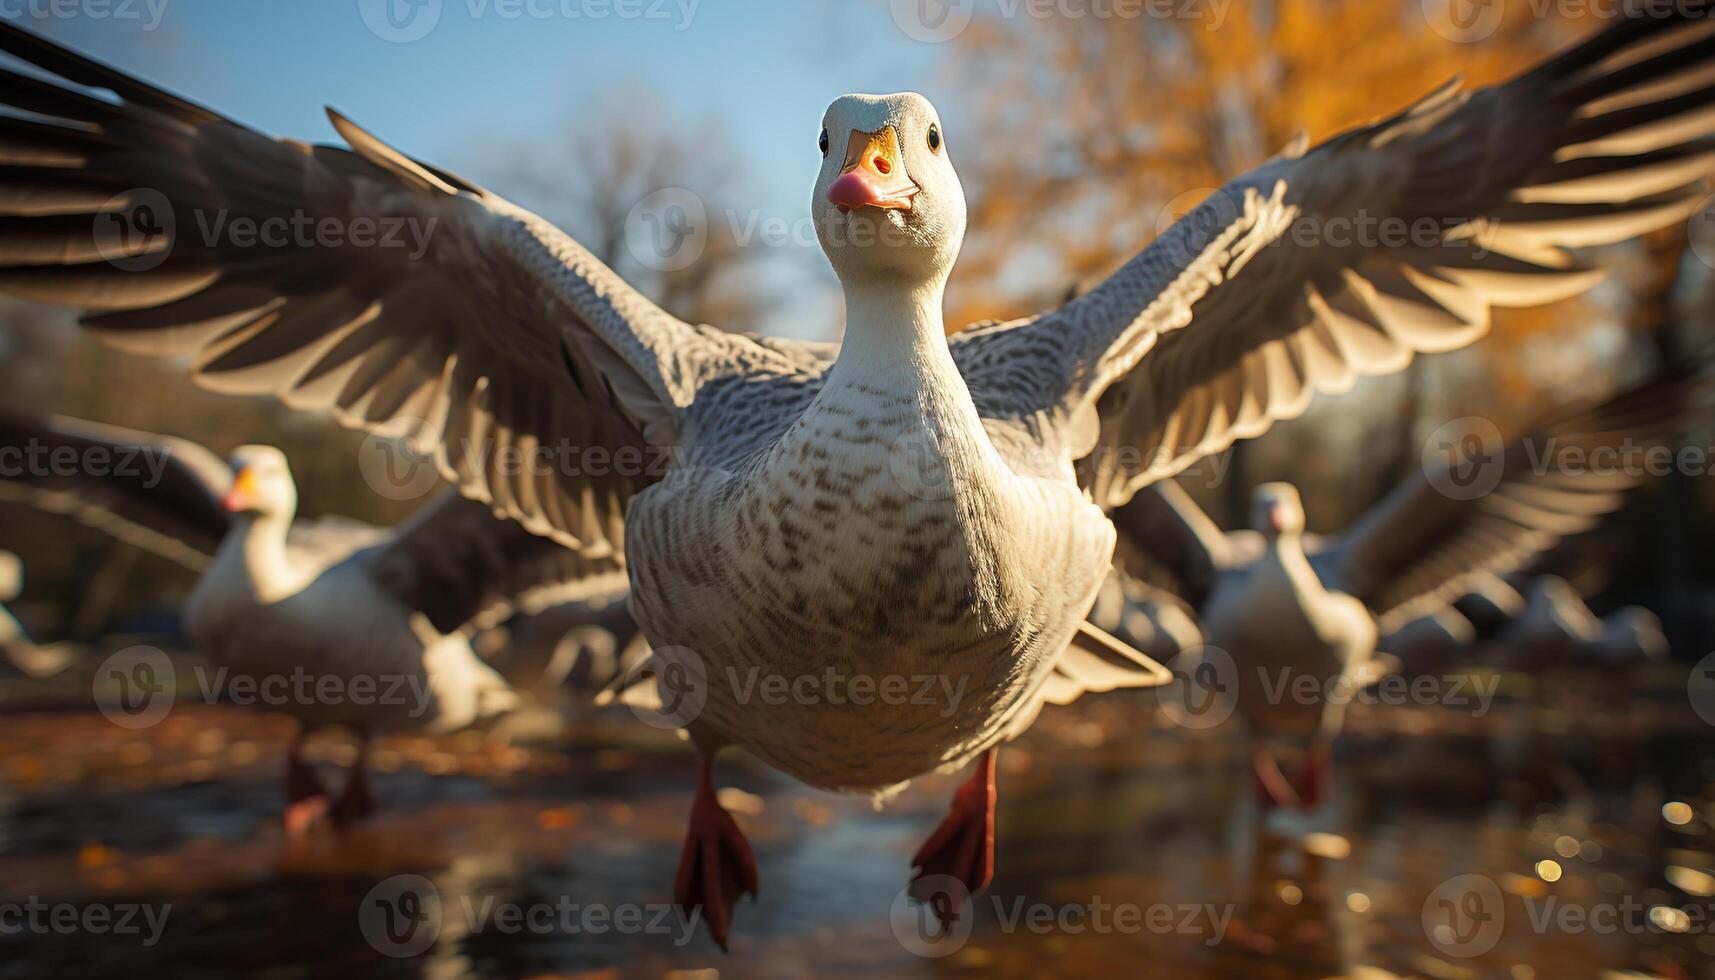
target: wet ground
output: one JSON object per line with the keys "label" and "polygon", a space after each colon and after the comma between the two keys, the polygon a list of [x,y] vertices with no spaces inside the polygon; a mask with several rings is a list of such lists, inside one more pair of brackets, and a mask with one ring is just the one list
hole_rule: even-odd
{"label": "wet ground", "polygon": [[[1495,977],[1522,980],[1620,976],[1713,977],[1715,731],[1690,710],[1683,666],[1627,678],[1567,678],[1544,686],[1509,677],[1493,710],[1359,705],[1339,753],[1338,807],[1315,826],[1284,827],[1255,847],[1243,748],[1230,731],[1189,732],[1164,719],[1151,692],[1109,696],[1045,714],[1034,733],[1001,755],[998,875],[964,918],[969,934],[933,935],[901,893],[912,851],[938,820],[956,778],[925,778],[879,814],[864,800],[810,791],[734,756],[720,765],[723,797],[753,842],[762,875],[762,897],[739,905],[729,955],[666,909],[695,768],[689,749],[628,716],[573,708],[565,731],[503,747],[477,736],[389,740],[374,757],[383,814],[358,832],[287,845],[276,825],[287,722],[250,708],[180,704],[155,727],[127,732],[91,709],[86,680],[0,682],[0,976],[492,977],[749,976]],[[354,747],[334,737],[312,743],[310,755],[332,781]]]}

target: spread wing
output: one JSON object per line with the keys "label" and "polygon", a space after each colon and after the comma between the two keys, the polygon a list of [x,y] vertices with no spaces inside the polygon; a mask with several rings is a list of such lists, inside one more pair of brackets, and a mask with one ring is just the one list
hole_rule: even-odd
{"label": "spread wing", "polygon": [[386,589],[423,614],[443,633],[463,628],[491,628],[515,613],[533,614],[552,606],[613,594],[628,587],[627,575],[620,554],[590,555],[529,532],[515,521],[495,516],[490,507],[448,491],[419,509],[375,556],[371,573]]}
{"label": "spread wing", "polygon": [[1488,328],[1490,307],[1542,304],[1584,291],[1600,278],[1566,250],[1616,242],[1684,219],[1706,195],[1702,180],[1715,158],[1715,21],[1680,8],[1668,14],[1633,13],[1572,49],[1501,85],[1470,92],[1451,84],[1395,115],[1336,137],[1304,154],[1275,159],[1220,190],[1104,283],[1049,315],[971,330],[952,339],[956,355],[985,417],[1030,420],[1043,432],[1069,431],[1082,482],[1104,506],[1122,505],[1138,487],[1178,472],[1195,460],[1301,413],[1314,393],[1344,391],[1360,376],[1397,371],[1417,353],[1449,350],[1475,341]]}
{"label": "spread wing", "polygon": [[231,517],[220,505],[220,498],[232,480],[229,468],[207,449],[190,441],[66,418],[0,417],[0,452],[10,465],[0,466],[0,497],[69,517],[200,573],[229,529]]}
{"label": "spread wing", "polygon": [[1384,634],[1421,615],[1442,608],[1500,576],[1518,570],[1564,537],[1586,531],[1622,505],[1625,494],[1657,472],[1687,425],[1690,405],[1706,390],[1688,378],[1676,377],[1643,385],[1596,404],[1569,409],[1480,458],[1438,464],[1402,484],[1311,561],[1322,581],[1365,602],[1376,614]]}
{"label": "spread wing", "polygon": [[[624,502],[659,475],[660,450],[678,443],[684,410],[699,384],[738,370],[791,368],[804,352],[682,322],[665,313],[549,223],[443,171],[412,160],[329,110],[349,149],[274,139],[0,21],[0,48],[55,79],[0,72],[0,169],[0,292],[92,310],[83,322],[117,345],[159,356],[189,355],[196,383],[222,392],[275,395],[295,407],[330,411],[345,425],[410,436],[462,491],[536,532],[596,555],[620,549]],[[114,98],[96,98],[76,86],[106,89]]]}
{"label": "spread wing", "polygon": [[1250,550],[1244,547],[1246,531],[1236,536],[1222,531],[1176,481],[1166,479],[1145,489],[1111,514],[1118,532],[1116,562],[1128,574],[1181,599],[1194,609],[1202,609],[1222,571],[1244,564]]}

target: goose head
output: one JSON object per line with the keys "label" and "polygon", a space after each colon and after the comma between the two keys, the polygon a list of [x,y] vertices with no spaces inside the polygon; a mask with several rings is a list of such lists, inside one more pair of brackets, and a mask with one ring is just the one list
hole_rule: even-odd
{"label": "goose head", "polygon": [[812,214],[822,248],[848,291],[855,285],[880,284],[910,290],[942,288],[963,242],[967,216],[965,196],[951,161],[945,134],[933,105],[920,94],[904,93],[889,95],[846,95],[835,101],[825,113],[819,143],[824,158],[812,198]]}
{"label": "goose head", "polygon": [[1251,517],[1252,527],[1271,539],[1302,534],[1305,527],[1305,517],[1299,492],[1293,485],[1286,483],[1269,483],[1258,486],[1254,491]]}
{"label": "goose head", "polygon": [[234,478],[231,487],[221,501],[222,508],[232,513],[267,518],[292,518],[297,504],[295,485],[284,452],[271,446],[249,445],[238,447],[230,457]]}

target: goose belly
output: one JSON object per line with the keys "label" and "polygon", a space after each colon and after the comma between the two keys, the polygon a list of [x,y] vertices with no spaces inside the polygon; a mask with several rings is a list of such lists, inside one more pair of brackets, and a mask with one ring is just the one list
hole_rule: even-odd
{"label": "goose belly", "polygon": [[365,734],[441,730],[455,720],[457,697],[448,698],[445,683],[431,669],[424,642],[412,632],[401,608],[335,573],[290,596],[263,602],[241,581],[204,578],[186,605],[186,626],[195,646],[210,664],[197,672],[197,696],[284,713],[309,726],[340,725]]}
{"label": "goose belly", "polygon": [[706,696],[688,727],[702,742],[734,743],[805,783],[831,789],[874,790],[964,761],[998,741],[1007,721],[1038,687],[1089,607],[1112,558],[1113,528],[1071,485],[1004,475],[975,487],[916,467],[901,476],[893,454],[859,443],[811,452],[739,479],[686,474],[639,497],[627,522],[633,609],[655,647],[688,651],[706,679]]}
{"label": "goose belly", "polygon": [[1230,602],[1218,594],[1210,607],[1208,644],[1226,652],[1235,663],[1237,688],[1235,706],[1253,735],[1306,739],[1335,722],[1351,693],[1341,682],[1348,669],[1374,652],[1375,633],[1372,619],[1357,600],[1335,593],[1325,593],[1319,601],[1326,605],[1313,615],[1298,601],[1269,601],[1262,590],[1234,596]]}

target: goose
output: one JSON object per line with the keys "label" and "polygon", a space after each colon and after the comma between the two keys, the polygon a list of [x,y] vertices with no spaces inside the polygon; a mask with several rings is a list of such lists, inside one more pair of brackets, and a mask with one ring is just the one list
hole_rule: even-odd
{"label": "goose", "polygon": [[1500,631],[1495,640],[1505,652],[1504,658],[1510,665],[1528,670],[1569,663],[1584,649],[1594,645],[1602,635],[1602,624],[1571,584],[1558,575],[1546,574],[1530,580],[1524,587],[1525,604],[1521,614]]}
{"label": "goose", "polygon": [[1104,583],[1088,616],[1091,623],[1159,662],[1171,661],[1182,653],[1201,645],[1203,640],[1195,614],[1174,594],[1127,575],[1117,567]]}
{"label": "goose", "polygon": [[[1176,482],[1163,481],[1137,497],[1115,518],[1131,553],[1173,563],[1149,573],[1177,583],[1180,595],[1200,613],[1208,645],[1192,659],[1228,668],[1211,653],[1218,650],[1233,665],[1220,677],[1234,686],[1231,702],[1252,740],[1255,785],[1261,806],[1313,810],[1327,802],[1331,785],[1331,750],[1352,695],[1400,668],[1396,657],[1378,655],[1379,640],[1426,616],[1453,615],[1452,602],[1520,567],[1567,535],[1586,530],[1623,504],[1623,492],[1645,482],[1645,468],[1585,466],[1582,462],[1671,448],[1700,385],[1690,376],[1668,376],[1591,403],[1568,406],[1506,444],[1481,465],[1496,477],[1492,489],[1453,481],[1464,463],[1438,463],[1405,480],[1339,536],[1307,540],[1304,509],[1296,486],[1270,482],[1254,489],[1250,535],[1223,533]],[[1450,633],[1470,624],[1461,618],[1443,620]]]}
{"label": "goose", "polygon": [[284,453],[271,446],[241,446],[232,453],[230,471],[213,453],[192,442],[72,418],[0,418],[0,452],[21,459],[104,461],[98,466],[12,466],[1,469],[0,495],[78,520],[183,565],[199,575],[183,606],[183,623],[191,644],[217,667],[217,684],[293,716],[301,726],[288,751],[283,822],[289,836],[299,837],[324,815],[341,827],[370,815],[376,808],[361,751],[341,795],[334,801],[301,756],[303,740],[316,728],[342,725],[363,740],[394,733],[438,734],[490,723],[519,707],[519,695],[472,651],[467,629],[493,625],[514,609],[534,611],[611,585],[624,574],[530,533],[462,496],[445,493],[391,531],[344,518],[296,519],[297,489]]}
{"label": "goose", "polygon": [[[43,680],[61,673],[76,660],[80,651],[76,644],[64,642],[45,644],[36,643],[23,626],[4,605],[0,605],[0,650],[13,667],[32,680]],[[14,553],[0,549],[0,603],[13,601],[21,594],[23,586],[23,563]]]}
{"label": "goose", "polygon": [[[0,117],[1,292],[85,309],[84,326],[127,350],[188,361],[194,382],[224,393],[271,396],[361,429],[402,434],[434,457],[457,490],[565,548],[625,564],[632,610],[664,671],[697,684],[678,720],[702,757],[673,894],[726,947],[733,904],[759,887],[754,854],[713,790],[712,759],[730,745],[813,787],[885,797],[921,774],[973,770],[915,858],[912,891],[945,920],[993,876],[996,753],[1054,694],[1163,683],[1163,668],[1084,621],[1115,547],[1109,512],[1138,490],[1304,409],[1311,398],[1484,335],[1491,305],[1538,305],[1588,290],[1602,274],[1567,249],[1614,242],[1682,221],[1699,208],[1712,155],[1707,23],[1684,11],[1633,13],[1507,83],[1471,91],[1453,82],[1407,108],[1312,147],[1297,146],[1227,184],[1101,284],[1049,313],[949,332],[941,306],[967,222],[951,130],[921,94],[842,95],[809,132],[821,155],[810,215],[845,298],[845,333],[838,345],[776,339],[684,322],[659,308],[550,223],[456,175],[413,159],[329,109],[344,147],[275,139],[10,24],[0,25],[0,48],[35,70],[5,73],[0,102],[27,115]],[[902,705],[802,696],[762,704],[744,677],[941,679],[945,690]],[[1416,230],[1366,248],[1325,231],[1380,221]],[[206,230],[273,227],[287,236],[276,248]],[[294,222],[353,233],[310,241],[289,235]],[[420,230],[422,247],[399,247],[401,227]]]}
{"label": "goose", "polygon": [[477,640],[484,659],[514,683],[542,692],[568,686],[602,689],[626,672],[625,652],[640,632],[627,609],[627,590],[622,580],[611,593],[594,596],[590,600],[556,605],[536,613],[515,616],[502,627],[483,633]]}
{"label": "goose", "polygon": [[1408,678],[1433,675],[1457,657],[1472,650],[1477,640],[1477,628],[1454,607],[1434,610],[1408,622],[1378,639],[1378,650],[1398,661],[1398,673]]}
{"label": "goose", "polygon": [[[16,555],[9,551],[0,550],[0,603],[15,601],[22,592],[22,564]],[[0,604],[0,643],[10,652],[12,645],[21,642],[27,642],[27,635],[20,624],[4,606]]]}
{"label": "goose", "polygon": [[1589,653],[1600,665],[1623,666],[1644,663],[1657,663],[1667,660],[1671,655],[1671,648],[1660,616],[1648,608],[1634,605],[1623,607],[1602,618],[1601,634]]}
{"label": "goose", "polygon": [[1560,575],[1544,574],[1530,579],[1525,587],[1525,604],[1518,616],[1499,631],[1495,639],[1509,665],[1529,671],[1581,661],[1612,666],[1664,659],[1669,652],[1659,616],[1639,606],[1626,606],[1600,618],[1588,606],[1579,589]]}

